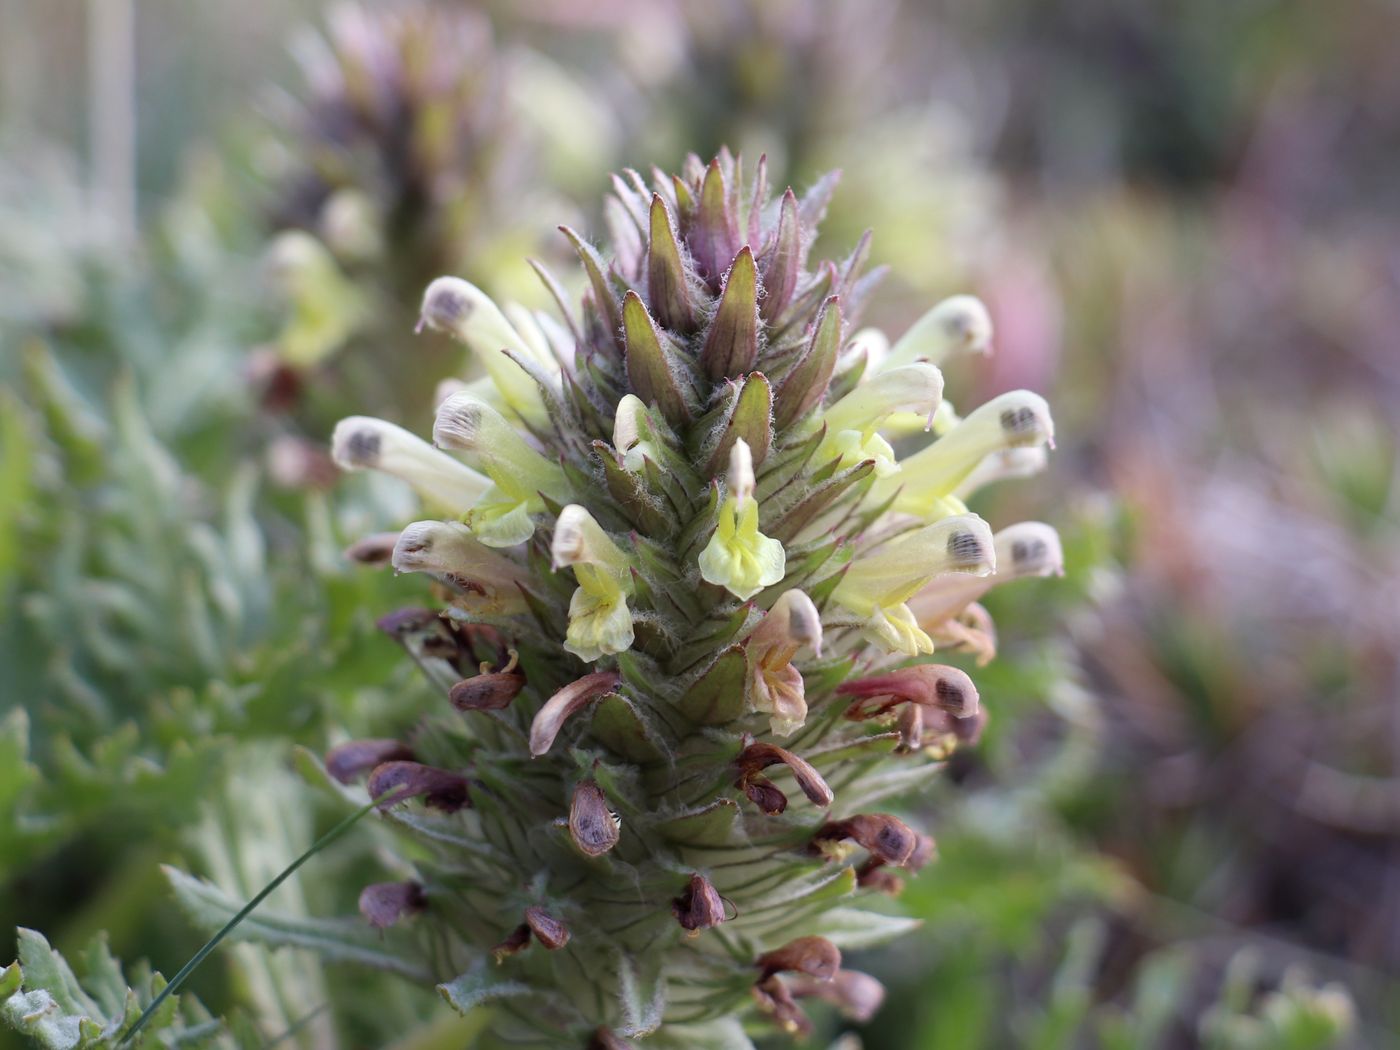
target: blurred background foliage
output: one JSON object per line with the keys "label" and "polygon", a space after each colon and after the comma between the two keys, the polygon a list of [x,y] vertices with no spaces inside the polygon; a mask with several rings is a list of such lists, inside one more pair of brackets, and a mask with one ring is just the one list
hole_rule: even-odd
{"label": "blurred background foliage", "polygon": [[[73,1045],[151,998],[150,965],[171,974],[198,945],[158,869],[168,861],[244,900],[330,822],[293,771],[293,748],[402,732],[424,714],[423,693],[373,619],[415,598],[417,588],[343,558],[346,543],[401,517],[392,489],[337,480],[323,443],[337,417],[362,410],[421,427],[437,383],[464,365],[443,340],[411,333],[421,286],[441,271],[459,273],[501,297],[539,306],[546,297],[523,259],[555,256],[557,222],[597,230],[608,172],[729,146],[767,155],[774,170],[800,187],[831,166],[844,171],[824,235],[843,245],[874,228],[873,261],[892,266],[871,316],[895,332],[941,296],[971,290],[987,300],[998,330],[994,357],[951,364],[971,403],[1014,386],[1044,391],[1056,409],[1060,445],[1045,476],[978,509],[993,520],[1048,519],[1065,535],[1068,575],[991,596],[1002,657],[976,674],[993,719],[979,749],[958,755],[932,796],[907,801],[938,835],[940,861],[907,887],[899,906],[924,924],[898,947],[859,961],[890,989],[884,1012],[852,1030],[870,1047],[1384,1047],[1400,1045],[1400,463],[1400,259],[1400,70],[1391,53],[1400,15],[1386,2],[1126,5],[1087,0],[861,4],[845,0],[645,0],[190,5],[167,0],[0,0],[0,929],[34,927],[15,944],[23,969],[0,973],[0,1017],[52,1045]],[[241,1046],[463,1046],[473,1026],[405,981],[240,944],[199,972],[162,1036]],[[282,916],[353,912],[354,868],[376,849],[368,828],[333,847],[273,902]],[[24,1019],[35,987],[55,997],[65,1023],[42,1033]],[[123,11],[131,13],[131,77],[123,79]],[[124,130],[118,89],[130,84],[136,120]]]}

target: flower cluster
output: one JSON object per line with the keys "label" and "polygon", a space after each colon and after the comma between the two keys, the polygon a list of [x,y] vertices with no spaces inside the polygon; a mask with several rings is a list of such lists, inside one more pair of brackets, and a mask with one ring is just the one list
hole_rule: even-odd
{"label": "flower cluster", "polygon": [[[879,1003],[877,983],[841,968],[839,947],[853,939],[851,909],[866,894],[893,891],[934,853],[932,840],[871,805],[919,784],[959,742],[975,740],[984,719],[975,685],[961,669],[921,661],[936,650],[992,658],[996,634],[979,598],[1002,581],[1059,572],[1062,558],[1054,529],[1033,521],[994,531],[966,505],[982,485],[1037,470],[1054,435],[1047,403],[1029,390],[1004,394],[961,417],[945,399],[940,366],[951,354],[989,350],[992,323],[978,300],[958,295],[937,305],[896,342],[854,324],[878,274],[863,273],[869,238],[845,261],[809,264],[808,255],[834,179],[770,200],[764,161],[747,181],[740,161],[724,153],[707,165],[692,156],[679,176],[625,174],[614,181],[607,256],[567,228],[588,282],[580,311],[543,270],[560,315],[499,306],[464,279],[440,277],[425,291],[422,326],[461,341],[479,357],[486,378],[441,389],[431,444],[385,422],[356,416],[338,425],[332,454],[346,470],[379,470],[404,480],[441,516],[406,526],[391,546],[395,569],[431,575],[444,608],[396,615],[386,624],[463,714],[420,731],[411,743],[361,742],[376,758],[332,774],[394,791],[387,814],[430,844],[410,890],[373,889],[367,916],[424,927],[445,995],[460,1005],[499,997],[502,1028],[522,1044],[620,1046],[648,1037],[678,1045],[732,1027],[736,1007],[748,1001],[789,1031],[808,1025],[797,998],[817,995],[861,1015]],[[418,815],[400,804],[414,796],[433,812]],[[786,779],[808,804],[790,808]]]}

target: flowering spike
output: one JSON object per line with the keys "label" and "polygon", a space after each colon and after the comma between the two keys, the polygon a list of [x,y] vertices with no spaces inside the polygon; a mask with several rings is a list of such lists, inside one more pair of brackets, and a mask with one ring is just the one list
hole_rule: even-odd
{"label": "flowering spike", "polygon": [[758,529],[758,502],[753,493],[755,485],[751,454],[747,442],[740,438],[733,445],[727,479],[729,494],[721,506],[718,523],[712,538],[699,557],[700,574],[708,582],[725,588],[741,600],[747,600],[764,588],[780,582],[785,575],[786,555],[781,542],[763,535]]}
{"label": "flowering spike", "polygon": [[941,301],[920,318],[891,348],[883,363],[885,370],[922,360],[938,366],[956,352],[988,353],[991,348],[993,329],[991,318],[981,301],[971,295],[957,295]]}
{"label": "flowering spike", "polygon": [[739,376],[752,368],[757,360],[759,327],[757,274],[752,250],[747,246],[740,250],[726,276],[718,309],[708,329],[699,357],[702,370],[713,380]]}
{"label": "flowering spike", "polygon": [[689,286],[689,280],[671,216],[660,193],[653,195],[649,213],[650,243],[647,266],[647,300],[659,324],[670,330],[685,333],[695,327],[695,311]]}
{"label": "flowering spike", "polygon": [[[596,249],[570,230],[588,284],[578,310],[546,276],[564,321],[475,298],[450,281],[430,305],[436,325],[460,328],[503,362],[498,339],[530,377],[548,418],[532,423],[481,379],[442,390],[434,436],[464,463],[419,444],[374,464],[407,475],[463,520],[412,523],[391,544],[396,567],[431,574],[442,609],[406,609],[381,621],[466,718],[423,722],[412,740],[425,766],[391,740],[343,746],[332,771],[348,779],[370,771],[370,788],[452,810],[476,802],[463,837],[435,817],[402,823],[433,842],[417,872],[434,924],[424,968],[495,954],[518,1006],[493,1016],[491,1044],[624,1047],[624,1039],[690,1046],[712,1022],[756,1008],[793,1033],[812,1029],[798,1001],[818,996],[863,1019],[881,1000],[878,982],[841,970],[837,947],[810,934],[824,907],[857,907],[869,891],[897,892],[934,845],[891,815],[831,811],[836,789],[853,808],[925,773],[986,724],[975,685],[961,670],[906,661],[940,647],[991,657],[996,631],[977,598],[1001,580],[1056,571],[1063,557],[1052,529],[1029,522],[994,534],[959,501],[981,483],[1021,471],[1051,438],[1049,414],[1034,394],[1009,394],[959,420],[932,357],[987,341],[972,301],[941,305],[894,348],[858,320],[877,273],[863,274],[869,238],[841,262],[806,260],[835,178],[771,201],[763,162],[752,180],[727,150],[708,164],[689,156],[678,175],[621,173],[604,213],[613,239]],[[686,987],[697,934],[738,916],[743,927],[704,951],[705,995]],[[897,462],[888,441],[930,428],[929,447]],[[617,966],[554,967],[535,943]],[[696,859],[742,853],[743,870],[719,864],[714,882]],[[811,879],[814,857],[840,863],[838,871]],[[445,987],[479,988],[476,967]],[[363,556],[381,560],[390,542],[382,537]],[[858,886],[855,902],[821,886]]]}
{"label": "flowering spike", "polygon": [[407,482],[424,500],[457,514],[466,513],[491,486],[489,479],[432,447],[421,439],[394,424],[370,417],[355,416],[341,420],[336,426],[331,439],[332,456],[337,466],[348,471],[376,470]]}

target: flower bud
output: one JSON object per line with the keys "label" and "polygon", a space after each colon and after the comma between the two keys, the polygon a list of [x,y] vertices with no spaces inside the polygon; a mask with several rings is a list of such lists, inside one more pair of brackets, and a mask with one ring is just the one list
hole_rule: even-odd
{"label": "flower bud", "polygon": [[770,816],[776,816],[784,813],[788,805],[787,795],[767,778],[760,775],[752,775],[740,781],[739,785],[746,796],[763,813]]}
{"label": "flower bud", "polygon": [[410,761],[394,761],[382,762],[371,774],[366,788],[371,798],[378,799],[382,808],[416,797],[422,797],[426,806],[448,812],[455,812],[470,805],[470,794],[467,779],[460,774]]}
{"label": "flower bud", "polygon": [[411,486],[422,498],[456,514],[465,514],[490,487],[490,480],[396,425],[369,417],[355,416],[339,421],[332,435],[332,457],[336,464],[346,471],[376,470],[398,478]]}
{"label": "flower bud", "polygon": [[384,929],[395,924],[400,918],[422,911],[427,903],[421,886],[417,881],[373,883],[362,890],[358,902],[359,911],[369,924],[376,929]]}
{"label": "flower bud", "polygon": [[921,359],[938,366],[956,352],[988,353],[993,337],[993,325],[985,305],[975,297],[968,295],[957,295],[941,301],[921,317],[891,348],[883,366],[883,370],[891,370]]}
{"label": "flower bud", "polygon": [[641,471],[645,458],[656,458],[654,451],[643,438],[643,429],[647,410],[645,404],[634,394],[629,393],[620,400],[615,410],[613,436],[613,447],[621,457],[624,468],[631,471]]}
{"label": "flower bud", "polygon": [[785,983],[775,975],[762,979],[753,986],[752,993],[759,1008],[772,1016],[775,1023],[788,1034],[804,1038],[812,1032],[811,1022],[794,1000]]}
{"label": "flower bud", "polygon": [[459,711],[501,710],[507,708],[524,687],[526,683],[524,676],[516,673],[487,673],[473,676],[456,683],[449,692],[449,700]]}
{"label": "flower bud", "polygon": [[342,784],[348,784],[382,764],[396,760],[412,760],[415,756],[410,748],[399,741],[391,739],[367,739],[348,741],[333,748],[326,754],[324,763],[328,773]]}
{"label": "flower bud", "polygon": [[1003,529],[995,536],[998,570],[995,579],[1032,577],[1061,576],[1064,572],[1064,557],[1058,533],[1052,526],[1039,522],[1022,522]]}
{"label": "flower bud", "polygon": [[681,927],[692,934],[718,925],[726,920],[723,900],[712,883],[702,875],[695,873],[690,876],[686,891],[672,902],[672,911]]}
{"label": "flower bud", "polygon": [[568,825],[571,837],[578,848],[589,857],[601,856],[609,851],[618,843],[620,836],[620,820],[608,805],[606,797],[596,781],[588,779],[579,782],[574,791],[569,812]]}

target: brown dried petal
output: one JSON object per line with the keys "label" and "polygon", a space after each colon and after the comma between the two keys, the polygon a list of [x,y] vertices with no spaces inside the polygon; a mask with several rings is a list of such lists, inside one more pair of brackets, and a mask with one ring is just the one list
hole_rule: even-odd
{"label": "brown dried petal", "polygon": [[372,739],[349,741],[333,748],[325,755],[325,766],[330,775],[342,784],[348,784],[383,763],[396,760],[413,760],[413,751],[406,745],[397,740],[376,738]]}
{"label": "brown dried petal", "polygon": [[901,710],[897,720],[897,729],[900,735],[899,749],[906,752],[918,750],[922,744],[925,720],[922,706],[907,703]]}
{"label": "brown dried petal", "polygon": [[604,671],[587,675],[562,688],[550,697],[535,716],[531,726],[529,743],[532,756],[538,757],[548,752],[567,719],[591,701],[613,689],[621,679],[617,671]]}
{"label": "brown dried petal", "polygon": [[398,639],[410,634],[427,630],[440,622],[439,612],[426,608],[410,607],[397,610],[376,621],[376,627],[382,632],[394,638]]}
{"label": "brown dried petal", "polygon": [[765,777],[758,774],[742,779],[739,783],[747,797],[764,813],[770,815],[778,815],[784,812],[788,803],[787,795]]}
{"label": "brown dried petal", "polygon": [[577,847],[588,856],[597,857],[608,852],[618,843],[620,836],[620,826],[612,811],[602,790],[594,780],[587,779],[579,782],[574,791],[571,802],[568,823],[570,834]]}
{"label": "brown dried petal", "polygon": [[427,806],[449,812],[455,812],[470,804],[468,779],[460,774],[410,761],[388,761],[376,767],[370,777],[367,786],[370,797],[377,798],[387,795],[380,804],[385,807],[420,795]]}
{"label": "brown dried petal", "polygon": [[449,701],[461,711],[486,710],[501,710],[507,708],[525,686],[526,681],[523,675],[512,673],[488,673],[473,676],[455,684],[449,692]]}
{"label": "brown dried petal", "polygon": [[813,841],[817,843],[847,839],[854,841],[885,862],[902,866],[914,852],[917,845],[917,834],[901,821],[889,814],[859,814],[846,819],[830,822],[817,831]]}
{"label": "brown dried petal", "polygon": [[904,863],[906,869],[912,871],[919,871],[936,857],[936,844],[932,836],[922,833],[916,833],[916,846]]}
{"label": "brown dried petal", "polygon": [[834,794],[824,779],[810,763],[787,750],[771,743],[757,742],[746,747],[737,760],[741,775],[741,784],[757,771],[778,763],[787,765],[802,791],[813,804],[823,808],[829,807],[834,799]]}
{"label": "brown dried petal", "polygon": [[726,919],[723,900],[712,883],[702,875],[696,873],[691,876],[684,894],[673,901],[672,910],[679,924],[687,931],[696,932],[719,925]]}
{"label": "brown dried petal", "polygon": [[517,954],[528,946],[531,935],[531,929],[529,925],[523,923],[518,926],[503,940],[492,949],[495,959],[498,964],[508,957]]}
{"label": "brown dried petal", "polygon": [[566,925],[537,906],[532,906],[525,910],[525,920],[528,927],[546,950],[557,950],[565,946],[570,938],[570,932]]}
{"label": "brown dried petal", "polygon": [[822,981],[831,979],[840,968],[841,953],[835,945],[825,938],[817,936],[807,936],[796,939],[781,947],[760,956],[754,964],[763,972],[764,979],[776,973],[785,972],[801,973]]}
{"label": "brown dried petal", "polygon": [[366,886],[359,896],[358,905],[360,912],[370,925],[378,929],[384,929],[394,924],[402,917],[422,911],[426,905],[422,886],[414,881],[377,883]]}

